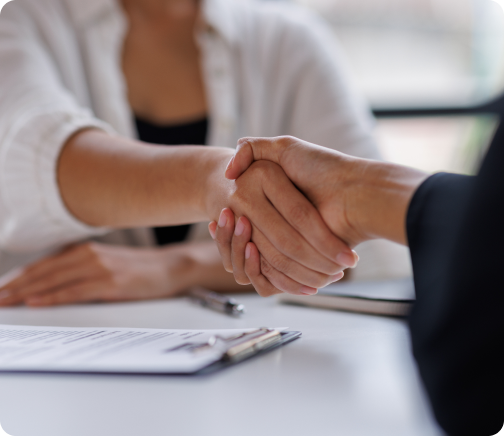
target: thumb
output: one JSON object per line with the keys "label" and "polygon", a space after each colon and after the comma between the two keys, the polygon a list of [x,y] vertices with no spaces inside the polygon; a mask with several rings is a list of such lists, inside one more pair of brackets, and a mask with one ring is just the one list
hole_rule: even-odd
{"label": "thumb", "polygon": [[237,148],[235,154],[229,163],[226,169],[225,175],[226,179],[235,180],[255,161],[260,160],[269,160],[276,163],[279,163],[279,154],[276,146],[279,138],[241,138],[238,142]]}

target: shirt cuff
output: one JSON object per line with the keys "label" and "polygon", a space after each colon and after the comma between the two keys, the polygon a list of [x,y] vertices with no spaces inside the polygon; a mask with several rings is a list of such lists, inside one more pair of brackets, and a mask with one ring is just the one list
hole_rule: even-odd
{"label": "shirt cuff", "polygon": [[68,211],[61,197],[57,180],[57,164],[62,149],[68,139],[78,131],[87,128],[97,128],[113,134],[113,129],[105,123],[96,119],[87,109],[73,114],[63,110],[50,110],[46,109],[31,112],[16,122],[3,142],[0,160],[0,245],[3,249],[15,252],[22,252],[46,249],[106,233],[109,229],[88,226],[77,219]]}

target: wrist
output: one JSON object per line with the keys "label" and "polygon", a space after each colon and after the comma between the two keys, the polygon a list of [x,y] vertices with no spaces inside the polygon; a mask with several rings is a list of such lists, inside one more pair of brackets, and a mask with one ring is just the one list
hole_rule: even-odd
{"label": "wrist", "polygon": [[206,161],[205,167],[203,171],[205,175],[205,179],[202,184],[203,188],[201,191],[200,206],[202,212],[208,220],[217,220],[222,208],[229,206],[227,200],[232,191],[234,186],[234,182],[227,179],[224,176],[227,165],[234,154],[234,150],[223,148],[213,148],[212,153]]}
{"label": "wrist", "polygon": [[[180,244],[175,244],[159,249],[160,258],[164,272],[166,283],[169,283],[169,288],[176,290],[175,294],[180,294],[192,287],[198,284],[199,265],[197,260],[190,249],[190,245],[185,242]],[[173,295],[172,291],[169,295]]]}
{"label": "wrist", "polygon": [[412,196],[420,184],[427,178],[428,174],[418,170],[390,163],[357,159],[354,164],[357,169],[353,174],[359,178],[354,181],[354,188],[350,190],[348,213],[349,221],[354,224],[355,228],[363,240],[383,238],[405,245],[407,244],[406,231],[406,215]]}

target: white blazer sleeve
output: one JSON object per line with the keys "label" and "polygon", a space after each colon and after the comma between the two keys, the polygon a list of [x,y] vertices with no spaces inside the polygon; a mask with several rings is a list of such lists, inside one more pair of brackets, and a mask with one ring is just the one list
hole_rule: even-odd
{"label": "white blazer sleeve", "polygon": [[90,111],[79,106],[73,97],[64,87],[36,26],[23,10],[23,2],[16,1],[5,5],[0,16],[0,249],[14,252],[35,251],[101,234],[107,230],[87,226],[80,222],[69,213],[61,198],[56,178],[56,168],[61,149],[69,137],[80,129],[94,127],[112,132],[109,126],[94,117]]}

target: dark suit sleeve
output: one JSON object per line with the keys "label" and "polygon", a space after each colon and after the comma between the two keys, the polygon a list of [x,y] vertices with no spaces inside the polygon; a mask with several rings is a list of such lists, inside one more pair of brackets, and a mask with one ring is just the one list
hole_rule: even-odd
{"label": "dark suit sleeve", "polygon": [[413,352],[436,418],[445,431],[451,435],[493,435],[501,429],[504,421],[504,169],[504,130],[501,126],[478,175],[473,177],[439,173],[426,180],[415,193],[408,210],[407,231],[412,259],[417,300],[409,319]]}

